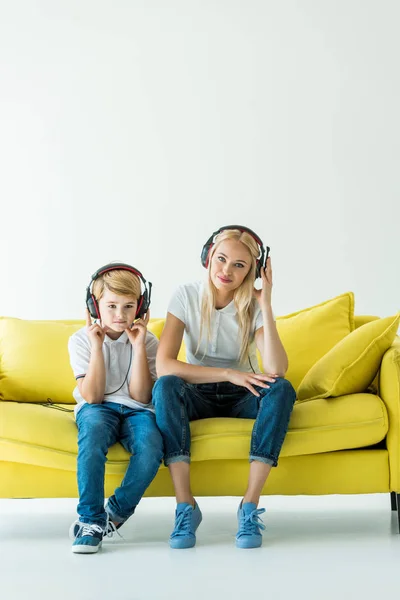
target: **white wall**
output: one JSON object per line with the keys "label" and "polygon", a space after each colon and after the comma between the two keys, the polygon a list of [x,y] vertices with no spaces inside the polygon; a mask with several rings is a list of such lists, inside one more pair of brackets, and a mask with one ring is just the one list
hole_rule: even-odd
{"label": "white wall", "polygon": [[104,0],[0,0],[0,249],[1,271],[0,314],[29,318],[75,318],[83,315],[85,288],[93,270],[112,259],[134,263],[154,284],[152,316],[163,316],[174,285],[202,276],[199,256],[202,244],[216,227],[237,222],[252,227],[271,246],[275,278],[274,309],[278,316],[352,289],[356,295],[356,312],[389,315],[400,309],[399,194],[400,125],[399,40],[400,4],[395,0],[279,0],[121,0],[112,2]]}

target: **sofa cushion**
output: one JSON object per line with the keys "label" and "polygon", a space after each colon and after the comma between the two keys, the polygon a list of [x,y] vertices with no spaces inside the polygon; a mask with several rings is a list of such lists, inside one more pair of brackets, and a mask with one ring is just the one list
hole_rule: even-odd
{"label": "sofa cushion", "polygon": [[[286,376],[296,390],[310,368],[326,353],[355,328],[354,319],[354,296],[351,291],[319,304],[282,317],[278,317],[276,323],[278,332],[287,353],[289,361],[289,366]],[[258,363],[262,369],[261,356]]]}
{"label": "sofa cushion", "polygon": [[299,387],[297,396],[300,401],[321,398],[333,397],[365,391],[374,379],[380,366],[383,355],[393,342],[399,325],[400,313],[394,316],[376,320],[361,326],[343,339],[313,366],[304,378]]}
{"label": "sofa cushion", "polygon": [[[328,400],[321,399],[295,405],[282,450],[281,456],[294,456],[369,446],[384,439],[388,428],[386,408],[380,398],[371,394],[357,394]],[[25,404],[13,402],[0,402],[0,460],[28,464],[71,471],[76,469],[77,443],[77,430],[73,414],[35,404]],[[213,418],[191,422],[193,461],[236,459],[248,460],[251,433],[254,421],[234,418]],[[119,443],[110,448],[106,472],[116,474],[123,473],[127,466],[128,454]]]}
{"label": "sofa cushion", "polygon": [[[151,319],[148,324],[148,328],[159,340],[165,324],[165,319],[161,318],[162,319]],[[177,359],[183,362],[186,362],[186,353],[185,344],[183,340],[177,358]]]}
{"label": "sofa cushion", "polygon": [[70,365],[67,346],[68,338],[82,326],[82,322],[42,321],[26,320],[4,317],[0,317],[0,399],[27,402],[46,402],[47,398],[51,398],[54,402],[75,403],[72,392],[76,384]]}

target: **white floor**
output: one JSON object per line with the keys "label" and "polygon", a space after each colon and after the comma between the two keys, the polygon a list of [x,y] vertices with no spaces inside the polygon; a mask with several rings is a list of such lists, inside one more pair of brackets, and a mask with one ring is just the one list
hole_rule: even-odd
{"label": "white floor", "polygon": [[397,532],[397,515],[390,510],[389,494],[368,496],[295,497],[264,497],[260,505],[268,508],[265,518],[267,526],[262,549],[240,551],[234,547],[238,498],[198,498],[204,518],[198,532],[196,549],[181,551],[169,549],[167,541],[173,522],[174,501],[170,498],[144,499],[132,520],[121,531],[125,540],[107,540],[98,555],[80,556],[71,553],[68,529],[75,516],[76,500],[0,500],[0,600],[29,599],[125,600],[236,599],[249,598],[326,600],[355,598],[372,599],[399,595],[400,565],[400,536]]}

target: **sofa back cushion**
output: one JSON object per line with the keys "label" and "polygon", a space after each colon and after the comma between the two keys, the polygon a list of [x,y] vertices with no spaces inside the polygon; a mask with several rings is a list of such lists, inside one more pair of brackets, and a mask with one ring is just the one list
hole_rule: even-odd
{"label": "sofa back cushion", "polygon": [[289,367],[286,377],[296,390],[310,368],[325,354],[341,340],[355,329],[354,310],[354,296],[352,292],[348,292],[319,304],[282,317],[278,317],[276,322],[279,335],[287,353],[289,361]]}
{"label": "sofa back cushion", "polygon": [[70,365],[67,345],[69,337],[83,326],[83,321],[35,321],[1,317],[0,322],[0,399],[27,402],[46,402],[49,397],[53,402],[70,403],[76,403],[71,393],[76,384]]}
{"label": "sofa back cushion", "polygon": [[376,376],[384,354],[394,341],[399,326],[400,312],[397,315],[372,321],[361,326],[342,340],[315,364],[305,376],[298,389],[298,397],[300,401],[321,398],[335,397],[350,394],[360,393],[366,390]]}

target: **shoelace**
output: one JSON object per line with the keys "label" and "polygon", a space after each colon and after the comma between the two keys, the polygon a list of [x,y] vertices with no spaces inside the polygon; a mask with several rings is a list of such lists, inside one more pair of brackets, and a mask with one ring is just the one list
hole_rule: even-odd
{"label": "shoelace", "polygon": [[[78,535],[82,530],[82,535],[93,535],[93,533],[86,533],[85,527],[96,527],[98,532],[102,532],[104,537],[112,538],[115,532],[123,540],[125,539],[119,532],[114,524],[109,518],[107,514],[107,522],[104,531],[100,526],[93,524],[86,524],[81,522],[77,519],[71,526],[69,532],[69,536],[71,540],[75,540]],[[78,528],[75,533],[76,525]]]}
{"label": "shoelace", "polygon": [[260,509],[254,509],[251,513],[240,518],[240,527],[237,535],[239,537],[242,535],[246,535],[257,534],[259,533],[258,529],[265,530],[266,528],[260,517],[261,514],[265,513],[265,509],[264,508]]}
{"label": "shoelace", "polygon": [[111,538],[112,538],[115,533],[124,541],[124,537],[121,535],[116,526],[112,521],[108,519],[104,533],[104,536]]}
{"label": "shoelace", "polygon": [[81,531],[83,537],[86,536],[94,536],[95,533],[103,534],[104,532],[103,528],[100,526],[96,524],[91,524],[81,523],[80,529],[78,530],[77,537]]}
{"label": "shoelace", "polygon": [[191,527],[191,516],[193,509],[193,507],[189,505],[179,514],[176,520],[175,528],[171,535],[171,537],[181,536],[191,532],[190,525]]}

